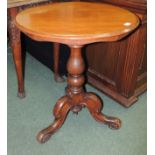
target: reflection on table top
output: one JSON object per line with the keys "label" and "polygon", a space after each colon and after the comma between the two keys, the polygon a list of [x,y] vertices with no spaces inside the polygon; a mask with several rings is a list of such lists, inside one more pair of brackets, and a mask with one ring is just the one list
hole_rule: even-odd
{"label": "reflection on table top", "polygon": [[127,10],[115,6],[102,3],[74,2],[67,2],[65,3],[55,3],[28,9],[23,11],[17,15],[16,20],[17,27],[22,31],[29,35],[33,38],[34,36],[40,40],[53,41],[58,41],[62,43],[68,43],[68,40],[72,42],[78,42],[87,41],[88,43],[96,41],[106,41],[117,40],[119,39],[133,30],[138,26],[139,20],[137,16]]}

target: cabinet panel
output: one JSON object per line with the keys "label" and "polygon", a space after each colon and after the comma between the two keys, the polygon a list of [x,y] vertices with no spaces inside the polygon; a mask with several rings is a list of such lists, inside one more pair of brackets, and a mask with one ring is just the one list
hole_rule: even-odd
{"label": "cabinet panel", "polygon": [[[113,85],[115,85],[115,76],[117,67],[118,57],[119,46],[116,45],[116,43],[110,44],[112,43],[97,43],[88,46],[86,52],[87,50],[87,58],[89,66],[89,70],[93,72],[93,71],[96,72],[97,76],[101,78],[109,80],[109,84],[110,83]],[[116,50],[113,50],[114,49]]]}
{"label": "cabinet panel", "polygon": [[[86,54],[88,65],[88,82],[92,85],[108,95],[117,101],[124,106],[127,107],[131,106],[135,102],[138,100],[137,96],[146,90],[146,64],[147,66],[146,57],[147,56],[146,49],[146,14],[145,10],[146,5],[145,2],[140,4],[140,11],[135,9],[139,2],[135,0],[133,8],[127,8],[132,11],[135,10],[135,13],[139,16],[141,20],[141,24],[138,29],[134,31],[131,35],[117,42],[105,43],[97,43],[86,46]],[[125,8],[129,5],[124,1],[120,0],[118,4],[120,6],[124,6]],[[113,0],[108,1],[112,2],[116,3],[117,2]],[[128,3],[132,4],[130,0]],[[96,2],[101,2],[100,0]],[[120,1],[122,4],[120,5]],[[90,1],[96,1],[92,0]]]}

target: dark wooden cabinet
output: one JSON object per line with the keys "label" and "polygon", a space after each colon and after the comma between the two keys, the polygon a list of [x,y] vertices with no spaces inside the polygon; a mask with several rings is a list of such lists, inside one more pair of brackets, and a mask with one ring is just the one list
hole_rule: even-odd
{"label": "dark wooden cabinet", "polygon": [[146,1],[142,0],[127,0],[129,1],[121,0],[88,0],[95,2],[105,2],[123,7],[128,9],[137,14],[141,20],[141,24],[136,31],[124,39],[117,42],[109,43],[97,43],[89,45],[85,48],[86,50],[86,56],[88,64],[88,82],[92,85],[111,97],[126,107],[128,107],[138,100],[138,95],[145,91],[147,86],[146,84],[147,80],[146,78],[147,74],[146,69],[147,60],[146,55],[147,57],[146,44]]}

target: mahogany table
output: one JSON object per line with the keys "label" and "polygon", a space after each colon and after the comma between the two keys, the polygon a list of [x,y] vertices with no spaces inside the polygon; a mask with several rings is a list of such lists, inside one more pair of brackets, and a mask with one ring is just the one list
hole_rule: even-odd
{"label": "mahogany table", "polygon": [[85,92],[83,86],[85,79],[83,73],[85,70],[85,65],[82,56],[81,50],[84,45],[96,42],[104,42],[115,41],[119,40],[124,37],[132,31],[137,27],[139,23],[139,19],[132,13],[124,9],[110,5],[105,4],[82,2],[67,2],[63,3],[57,3],[50,5],[40,6],[33,8],[28,9],[21,12],[16,16],[16,25],[20,30],[33,39],[39,41],[49,41],[66,44],[70,47],[71,51],[67,66],[68,74],[68,80],[67,78],[68,85],[66,89],[66,94],[58,100],[53,110],[53,113],[55,118],[53,123],[48,127],[39,132],[37,138],[40,143],[46,142],[51,136],[54,133],[62,126],[70,110],[77,114],[83,107],[87,107],[90,113],[96,121],[98,121],[107,125],[111,128],[119,129],[121,125],[120,119],[114,117],[110,117],[105,115],[101,112],[102,108],[102,103],[99,97],[92,93]]}

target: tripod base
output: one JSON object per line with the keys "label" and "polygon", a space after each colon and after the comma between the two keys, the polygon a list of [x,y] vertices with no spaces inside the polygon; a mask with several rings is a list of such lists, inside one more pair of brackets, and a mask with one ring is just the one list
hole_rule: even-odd
{"label": "tripod base", "polygon": [[102,103],[100,99],[93,93],[81,93],[79,94],[73,94],[75,95],[70,94],[63,97],[58,100],[53,110],[53,113],[55,118],[53,123],[48,127],[39,132],[39,133],[37,136],[37,140],[41,143],[45,143],[63,124],[66,118],[68,113],[70,110],[74,112],[75,113],[77,113],[82,110],[83,107],[87,107],[90,113],[96,121],[98,121],[107,125],[111,128],[114,129],[119,129],[121,125],[121,123],[120,119],[114,117],[110,117],[105,115],[101,112],[102,108]]}

